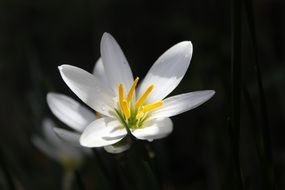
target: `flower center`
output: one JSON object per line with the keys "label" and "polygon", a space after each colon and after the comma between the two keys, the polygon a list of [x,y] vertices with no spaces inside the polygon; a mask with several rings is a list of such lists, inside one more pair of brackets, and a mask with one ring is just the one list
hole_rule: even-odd
{"label": "flower center", "polygon": [[141,127],[143,123],[149,116],[149,112],[160,107],[164,105],[163,101],[159,101],[148,104],[144,104],[150,94],[154,88],[153,84],[150,85],[140,97],[135,100],[137,101],[134,100],[135,90],[139,79],[137,76],[136,78],[133,82],[131,87],[129,90],[127,95],[125,97],[124,91],[124,87],[122,83],[120,84],[118,88],[119,94],[119,98],[118,109],[115,109],[116,112],[122,124],[129,128],[137,128]]}

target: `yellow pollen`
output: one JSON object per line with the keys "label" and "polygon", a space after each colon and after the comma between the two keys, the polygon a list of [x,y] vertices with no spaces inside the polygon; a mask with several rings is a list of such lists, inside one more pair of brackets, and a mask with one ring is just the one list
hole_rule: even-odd
{"label": "yellow pollen", "polygon": [[119,102],[121,107],[122,107],[124,98],[124,89],[123,84],[120,84],[119,87]]}
{"label": "yellow pollen", "polygon": [[127,97],[127,101],[130,102],[132,100],[135,90],[136,87],[139,79],[139,77],[136,77],[136,78],[132,84],[132,85],[128,93]]}
{"label": "yellow pollen", "polygon": [[122,105],[121,104],[122,111],[124,114],[127,120],[128,119],[129,119],[131,115],[130,110],[128,104],[126,100],[123,100]]}
{"label": "yellow pollen", "polygon": [[152,85],[150,85],[141,97],[137,100],[135,104],[136,108],[139,108],[144,102],[153,89],[154,87],[153,83]]}
{"label": "yellow pollen", "polygon": [[140,111],[144,112],[148,112],[160,107],[163,106],[164,102],[162,101],[158,101],[144,106],[142,106],[142,110]]}

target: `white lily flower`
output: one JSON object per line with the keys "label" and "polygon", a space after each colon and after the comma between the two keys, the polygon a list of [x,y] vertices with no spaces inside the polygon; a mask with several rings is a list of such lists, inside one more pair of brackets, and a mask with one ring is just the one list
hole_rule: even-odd
{"label": "white lily flower", "polygon": [[101,52],[102,60],[98,65],[100,71],[98,75],[93,75],[77,67],[69,65],[63,65],[59,67],[62,78],[72,91],[84,102],[103,116],[89,124],[84,130],[80,138],[81,145],[88,147],[99,147],[111,145],[117,143],[125,137],[129,132],[138,139],[146,140],[150,141],[168,136],[173,131],[173,123],[169,117],[179,114],[197,107],[211,98],[215,92],[211,90],[198,91],[165,98],[169,94],[176,88],[184,76],[189,66],[192,55],[192,45],[190,41],[184,41],[175,45],[162,54],[153,65],[139,86],[138,83],[139,79],[137,76],[134,81],[132,72],[124,54],[115,39],[109,33],[104,33],[101,42]]}
{"label": "white lily flower", "polygon": [[35,146],[45,154],[52,159],[69,169],[77,169],[82,163],[84,156],[85,152],[82,147],[77,147],[71,146],[65,143],[57,136],[53,130],[56,127],[53,121],[47,118],[43,120],[42,124],[44,136],[44,138],[41,137],[36,135],[32,137],[32,141]]}

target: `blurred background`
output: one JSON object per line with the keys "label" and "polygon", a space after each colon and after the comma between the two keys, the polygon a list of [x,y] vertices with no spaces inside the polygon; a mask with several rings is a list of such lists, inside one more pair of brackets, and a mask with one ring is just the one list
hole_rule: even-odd
{"label": "blurred background", "polygon": [[[153,152],[152,167],[160,189],[223,190],[236,189],[237,185],[234,154],[230,126],[231,102],[231,46],[232,9],[230,1],[199,0],[165,1],[138,1],[124,0],[120,1],[102,0],[40,0],[34,1],[0,0],[0,156],[0,189],[32,190],[37,189],[62,189],[64,168],[34,147],[30,140],[33,135],[42,133],[42,119],[50,116],[60,127],[66,127],[52,115],[46,103],[46,94],[51,91],[66,94],[80,101],[65,84],[59,74],[57,66],[65,63],[79,67],[91,72],[96,61],[100,56],[100,40],[103,33],[108,32],[114,36],[122,48],[130,64],[135,76],[143,77],[154,62],[164,51],[180,41],[189,40],[193,42],[193,55],[190,66],[184,78],[172,95],[184,92],[212,89],[216,91],[215,96],[200,107],[172,118],[174,123],[174,131],[169,137],[146,144]],[[239,146],[240,167],[243,173],[243,179],[246,189],[266,189],[263,183],[263,165],[258,152],[259,129],[264,123],[258,87],[254,53],[256,48],[267,106],[269,130],[265,133],[270,137],[271,144],[269,150],[272,154],[274,181],[276,189],[285,189],[285,142],[284,137],[285,99],[285,71],[284,62],[285,2],[281,0],[254,0],[251,12],[255,21],[257,48],[253,45],[249,24],[244,5],[240,11],[242,23],[241,74],[242,86],[246,88],[250,98],[246,98],[241,91],[240,118]],[[126,171],[132,176],[132,170],[123,170],[117,162],[123,162],[128,165],[126,155],[113,155],[100,150],[96,150],[108,171],[117,175],[105,176],[94,157],[90,156],[79,170],[85,189],[146,189],[144,182],[127,178]],[[75,181],[71,189],[81,189]]]}

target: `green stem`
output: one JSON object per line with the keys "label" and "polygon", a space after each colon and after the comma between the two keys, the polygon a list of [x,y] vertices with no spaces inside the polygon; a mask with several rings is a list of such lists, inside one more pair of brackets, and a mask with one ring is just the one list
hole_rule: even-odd
{"label": "green stem", "polygon": [[99,150],[93,149],[92,148],[92,152],[94,156],[96,162],[98,166],[101,173],[108,183],[108,184],[111,188],[112,189],[122,189],[122,185],[121,184],[118,180],[117,176],[116,175],[116,170],[117,169],[113,168],[112,173],[111,173],[104,163],[102,158],[98,151]]}
{"label": "green stem", "polygon": [[147,152],[144,147],[142,143],[142,141],[136,139],[134,140],[133,141],[132,146],[130,150],[124,154],[117,156],[118,162],[122,171],[122,172],[127,180],[127,184],[130,190],[131,189],[135,189],[142,190],[146,189],[151,190],[155,190],[160,189],[159,184],[151,166],[149,163]]}
{"label": "green stem", "polygon": [[72,188],[72,184],[74,177],[74,173],[70,170],[65,170],[64,173],[62,180],[62,190],[71,190]]}

